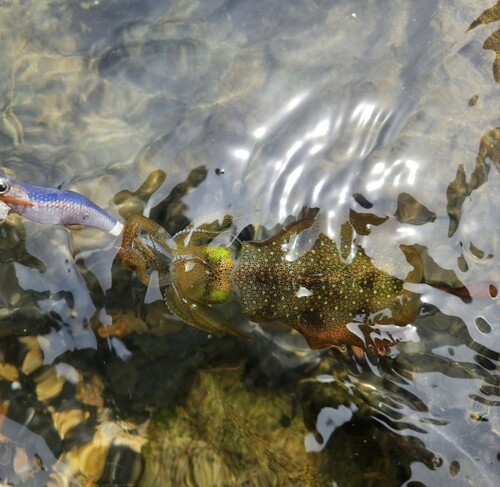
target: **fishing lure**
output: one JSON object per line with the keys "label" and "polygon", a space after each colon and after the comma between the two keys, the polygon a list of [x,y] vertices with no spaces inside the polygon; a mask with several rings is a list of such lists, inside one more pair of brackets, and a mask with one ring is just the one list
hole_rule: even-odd
{"label": "fishing lure", "polygon": [[11,210],[35,222],[44,223],[69,225],[74,224],[97,228],[116,236],[121,233],[123,225],[105,211],[83,195],[73,191],[48,188],[24,183],[4,175],[0,175],[0,212],[3,216]]}
{"label": "fishing lure", "polygon": [[[301,333],[313,349],[353,345],[368,349],[379,349],[395,343],[401,331],[408,331],[418,315],[421,303],[418,295],[403,288],[404,281],[376,268],[360,246],[354,246],[355,252],[350,257],[320,230],[316,220],[308,218],[299,220],[267,240],[242,242],[238,257],[232,248],[217,243],[217,237],[231,226],[232,219],[229,215],[218,221],[200,225],[192,224],[172,237],[159,225],[143,216],[133,216],[125,222],[122,243],[117,255],[127,269],[135,270],[140,280],[148,285],[152,269],[158,272],[160,284],[165,286],[164,299],[171,312],[187,324],[214,334],[225,332],[236,334],[240,333],[221,318],[217,306],[226,302],[234,293],[239,295],[242,312],[255,322],[281,321]],[[340,247],[351,250],[351,242],[350,224],[343,226]]]}

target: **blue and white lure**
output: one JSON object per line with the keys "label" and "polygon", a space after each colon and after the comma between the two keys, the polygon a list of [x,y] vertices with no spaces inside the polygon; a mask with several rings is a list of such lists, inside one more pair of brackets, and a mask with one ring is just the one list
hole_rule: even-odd
{"label": "blue and white lure", "polygon": [[73,191],[56,189],[37,186],[21,182],[4,175],[0,175],[0,219],[4,218],[11,210],[30,220],[40,223],[71,225],[80,225],[97,228],[116,236],[121,234],[123,225],[105,211],[83,195]]}

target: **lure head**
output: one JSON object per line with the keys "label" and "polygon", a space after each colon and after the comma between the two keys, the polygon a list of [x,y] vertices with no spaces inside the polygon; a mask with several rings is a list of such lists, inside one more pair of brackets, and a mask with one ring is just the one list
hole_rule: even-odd
{"label": "lure head", "polygon": [[22,214],[22,208],[35,206],[30,200],[28,192],[24,189],[22,184],[4,175],[0,175],[0,202],[2,202],[15,211]]}

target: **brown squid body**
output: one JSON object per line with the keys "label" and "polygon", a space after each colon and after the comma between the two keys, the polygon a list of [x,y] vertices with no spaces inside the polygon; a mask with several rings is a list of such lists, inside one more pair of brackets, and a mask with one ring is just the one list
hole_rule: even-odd
{"label": "brown squid body", "polygon": [[[122,246],[118,254],[126,268],[136,270],[139,277],[146,285],[149,281],[148,267],[158,270],[161,284],[166,285],[164,296],[167,305],[173,313],[186,323],[211,333],[224,332],[239,333],[221,318],[216,305],[226,302],[235,287],[239,290],[242,311],[254,322],[280,321],[290,326],[302,334],[313,349],[350,345],[373,349],[396,342],[395,327],[404,327],[414,322],[420,307],[419,296],[403,288],[404,282],[376,268],[361,247],[344,238],[339,243],[348,250],[340,252],[336,243],[321,232],[313,219],[301,219],[268,240],[243,242],[238,259],[234,259],[234,252],[225,246],[215,244],[213,240],[231,225],[231,217],[227,216],[222,221],[197,226],[192,225],[170,238],[161,226],[142,216],[136,216],[126,221]],[[160,253],[169,260],[167,266],[161,262]],[[393,331],[388,334],[383,332],[384,327]]]}
{"label": "brown squid body", "polygon": [[314,219],[304,219],[293,224],[274,237],[264,241],[243,243],[239,261],[234,271],[234,280],[240,291],[242,311],[252,320],[258,322],[278,320],[301,332],[312,349],[346,345],[356,345],[364,348],[379,347],[391,342],[377,325],[405,326],[414,322],[420,307],[419,296],[402,288],[404,282],[376,268],[361,247],[345,242],[349,247],[349,257],[342,258],[335,242],[322,233],[314,230]]}

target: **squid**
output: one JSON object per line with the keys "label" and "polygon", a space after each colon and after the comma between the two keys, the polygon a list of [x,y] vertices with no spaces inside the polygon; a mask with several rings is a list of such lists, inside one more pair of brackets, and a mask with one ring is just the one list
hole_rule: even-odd
{"label": "squid", "polygon": [[[153,269],[158,272],[160,285],[165,286],[164,299],[171,312],[184,322],[212,334],[224,333],[241,334],[220,316],[219,308],[234,295],[238,296],[242,312],[252,321],[260,323],[274,321],[282,322],[302,334],[311,349],[352,346],[378,351],[396,343],[405,333],[414,331],[413,323],[418,316],[421,306],[419,295],[404,289],[404,281],[376,268],[360,246],[355,246],[354,255],[347,259],[345,253],[339,251],[337,244],[322,232],[316,220],[307,218],[296,221],[271,238],[260,241],[243,241],[238,252],[230,247],[217,243],[218,236],[229,228],[232,222],[231,215],[226,215],[220,220],[199,225],[194,224],[170,237],[163,227],[143,216],[133,216],[126,221],[118,257],[126,268],[135,271],[142,282],[148,286]],[[351,249],[349,226],[344,226],[340,246]]]}

